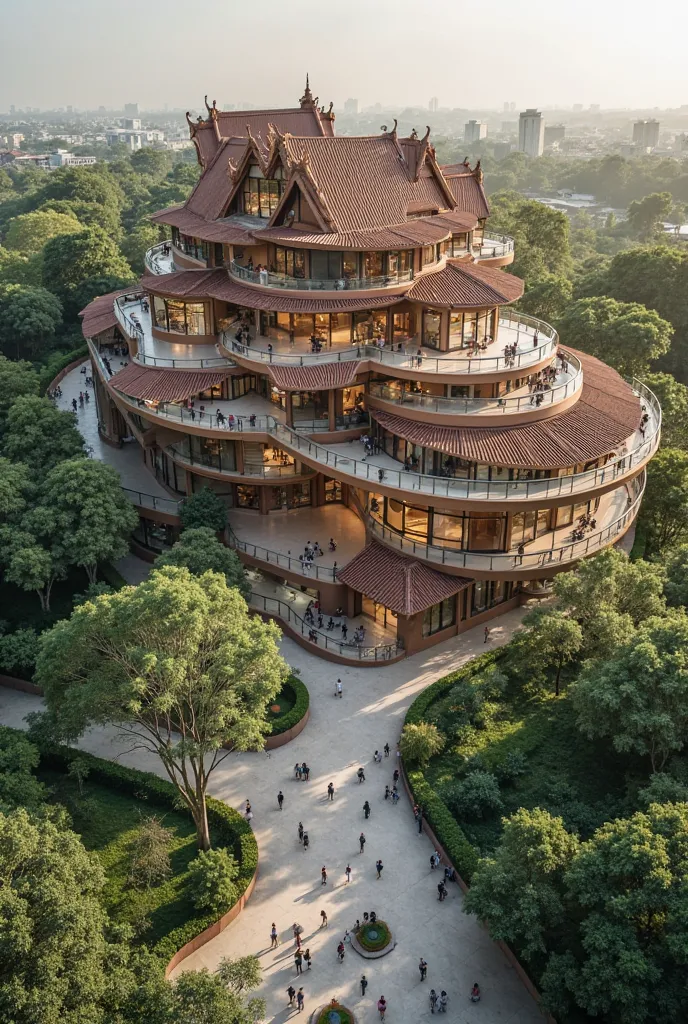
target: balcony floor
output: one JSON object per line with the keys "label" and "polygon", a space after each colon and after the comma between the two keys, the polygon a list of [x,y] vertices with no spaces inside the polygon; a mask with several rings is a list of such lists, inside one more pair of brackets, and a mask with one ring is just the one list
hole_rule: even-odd
{"label": "balcony floor", "polygon": [[[365,528],[359,517],[346,506],[335,503],[314,508],[307,507],[286,512],[272,511],[267,515],[238,511],[230,511],[230,524],[239,540],[266,548],[297,559],[309,541],[314,545],[317,541],[323,550],[323,555],[315,560],[318,567],[332,568],[335,562],[340,569],[349,562],[365,545]],[[328,543],[331,536],[337,544],[337,552],[331,553],[328,549]]]}
{"label": "balcony floor", "polygon": [[213,360],[213,366],[232,365],[230,360],[222,360],[215,344],[190,344],[183,342],[172,342],[153,337],[151,327],[151,314],[143,309],[141,299],[121,305],[122,311],[131,319],[133,314],[142,330],[142,335],[139,335],[139,349],[136,361],[147,364],[168,367],[178,363],[182,369],[186,360],[189,365],[199,365],[204,360]]}

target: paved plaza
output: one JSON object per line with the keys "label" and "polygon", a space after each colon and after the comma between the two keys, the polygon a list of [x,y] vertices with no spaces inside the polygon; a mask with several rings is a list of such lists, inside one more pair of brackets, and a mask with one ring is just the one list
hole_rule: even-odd
{"label": "paved plaza", "polygon": [[[384,799],[385,784],[392,782],[395,746],[408,705],[425,686],[484,650],[482,626],[388,668],[340,667],[313,656],[288,639],[281,641],[284,658],[299,671],[311,694],[311,718],[301,736],[271,753],[230,754],[211,783],[212,794],[240,810],[250,798],[260,854],[258,882],[244,912],[223,933],[185,961],[176,972],[204,967],[214,970],[222,956],[258,955],[264,970],[260,993],[267,1001],[267,1021],[284,1022],[298,1011],[287,1007],[286,986],[304,987],[307,1014],[335,996],[353,1009],[360,1024],[377,1019],[376,1002],[382,993],[387,998],[389,1024],[414,1024],[430,1020],[428,994],[431,987],[449,992],[447,1023],[542,1024],[542,1016],[513,969],[476,919],[462,913],[462,894],[457,885],[449,885],[449,898],[440,904],[435,887],[440,875],[430,869],[431,843],[418,833],[405,795],[396,807]],[[338,963],[335,946],[357,919],[371,909],[389,923],[397,946],[381,960],[363,960],[348,946],[343,964]],[[21,728],[25,714],[40,707],[39,698],[9,690],[0,690],[0,722]],[[124,748],[112,730],[97,728],[85,735],[82,746],[93,753],[114,759]],[[293,961],[292,923],[303,925],[303,945],[311,951],[313,967],[297,979]],[[500,644],[508,639],[523,615],[520,608],[494,620],[491,643]],[[121,762],[162,774],[157,759],[140,751],[121,755]],[[305,760],[312,769],[309,783],[295,781],[293,765]],[[311,839],[308,852],[298,843],[297,826],[302,821]],[[373,764],[373,752],[388,742],[393,756]],[[484,994],[480,1004],[470,1004],[469,991],[476,980]],[[422,955],[429,963],[428,980],[421,984],[417,964]],[[270,926],[274,920],[280,935],[280,947],[270,950]],[[360,996],[359,979],[364,972],[370,983],[365,999]],[[358,835],[363,830],[367,839],[364,855],[358,853]],[[343,698],[333,696],[337,676],[343,680]],[[336,788],[334,802],[327,801],[327,785],[331,780]],[[362,805],[367,798],[372,808],[370,820],[364,820]],[[385,866],[380,880],[376,879],[375,862],[379,857]],[[363,764],[367,782],[359,785],[355,772]],[[320,930],[320,910],[326,910],[329,928]],[[279,811],[276,796],[280,788],[285,795],[283,812]],[[321,866],[327,867],[328,885],[321,886]],[[346,863],[352,867],[352,882],[346,885]]]}

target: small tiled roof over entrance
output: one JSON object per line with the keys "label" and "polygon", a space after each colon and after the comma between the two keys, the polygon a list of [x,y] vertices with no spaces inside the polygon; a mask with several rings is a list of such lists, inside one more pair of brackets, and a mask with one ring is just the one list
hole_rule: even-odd
{"label": "small tiled roof over entrance", "polygon": [[85,338],[93,338],[101,333],[114,327],[118,323],[114,310],[114,299],[126,293],[127,289],[116,291],[100,296],[95,299],[78,314],[82,319],[82,332]]}
{"label": "small tiled roof over entrance", "polygon": [[437,306],[456,308],[488,308],[516,301],[523,293],[524,286],[523,281],[499,269],[488,267],[469,261],[447,263],[445,268],[436,273],[425,274],[417,279],[406,296],[411,300]]}
{"label": "small tiled roof over entrance", "polygon": [[354,382],[360,367],[360,361],[350,361],[298,366],[283,366],[275,364],[268,364],[267,370],[277,387],[286,390],[324,390],[348,386]]}
{"label": "small tiled roof over entrance", "polygon": [[110,379],[111,386],[124,395],[143,400],[164,402],[171,401],[182,401],[222,382],[227,376],[231,376],[232,370],[201,370],[193,371],[187,370],[159,369],[143,366],[132,362]]}
{"label": "small tiled roof over entrance", "polygon": [[471,580],[441,573],[420,562],[397,553],[374,541],[357,554],[337,575],[338,580],[377,602],[397,614],[410,615],[420,612],[454,595],[470,585]]}

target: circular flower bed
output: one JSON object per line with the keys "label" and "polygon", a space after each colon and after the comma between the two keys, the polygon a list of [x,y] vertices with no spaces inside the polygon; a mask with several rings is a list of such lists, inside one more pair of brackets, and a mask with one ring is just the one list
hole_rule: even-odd
{"label": "circular flower bed", "polygon": [[373,952],[378,952],[388,945],[392,940],[391,931],[385,922],[379,919],[374,923],[365,923],[356,934],[356,938],[365,951]]}
{"label": "circular flower bed", "polygon": [[353,1013],[347,1008],[341,1004],[333,1002],[324,1007],[318,1014],[316,1020],[318,1024],[355,1024],[355,1019]]}

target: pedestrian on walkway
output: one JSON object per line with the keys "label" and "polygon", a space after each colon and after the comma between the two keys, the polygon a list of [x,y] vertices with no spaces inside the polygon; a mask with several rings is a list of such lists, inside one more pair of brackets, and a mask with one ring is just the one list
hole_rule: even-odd
{"label": "pedestrian on walkway", "polygon": [[294,959],[296,970],[297,976],[303,973],[302,962],[303,959],[300,950],[297,950],[294,955]]}
{"label": "pedestrian on walkway", "polygon": [[431,1013],[434,1014],[438,1000],[438,997],[436,992],[433,987],[430,991],[429,998]]}
{"label": "pedestrian on walkway", "polygon": [[370,806],[368,801],[367,799],[364,803],[363,808],[365,819],[369,819],[371,811]]}
{"label": "pedestrian on walkway", "polygon": [[385,1015],[387,1007],[386,1001],[383,995],[381,995],[378,1001],[377,1006],[380,1020],[383,1021],[385,1020]]}
{"label": "pedestrian on walkway", "polygon": [[302,1012],[304,1008],[304,999],[303,988],[300,988],[297,993],[296,998],[297,1000],[298,1012]]}
{"label": "pedestrian on walkway", "polygon": [[392,801],[395,806],[398,802],[400,797],[396,786],[394,786],[392,793]]}
{"label": "pedestrian on walkway", "polygon": [[383,865],[383,863],[380,858],[376,863],[377,879],[380,879],[382,875]]}
{"label": "pedestrian on walkway", "polygon": [[344,942],[341,940],[337,947],[337,954],[339,963],[343,963],[344,958],[345,954],[345,949]]}
{"label": "pedestrian on walkway", "polygon": [[347,864],[347,866],[345,870],[346,880],[347,878],[347,884],[351,883],[350,882],[351,874],[351,869],[350,865]]}
{"label": "pedestrian on walkway", "polygon": [[490,638],[490,628],[487,626],[485,626],[484,631],[484,644],[488,643],[488,642]]}
{"label": "pedestrian on walkway", "polygon": [[422,956],[419,961],[419,965],[420,978],[421,982],[426,980],[428,965]]}
{"label": "pedestrian on walkway", "polygon": [[330,782],[327,787],[328,799],[329,801],[333,801],[334,797],[334,793],[335,791],[334,786],[332,782]]}
{"label": "pedestrian on walkway", "polygon": [[399,769],[397,768],[396,767],[393,773],[393,781],[395,785],[398,783],[400,775]]}
{"label": "pedestrian on walkway", "polygon": [[299,821],[298,826],[298,834],[299,842],[303,842],[304,833],[304,829],[303,825],[301,821]]}
{"label": "pedestrian on walkway", "polygon": [[363,832],[361,832],[359,837],[360,853],[362,854],[364,851],[365,841],[366,843],[366,838]]}
{"label": "pedestrian on walkway", "polygon": [[300,951],[302,943],[301,936],[300,932],[298,933],[297,933],[295,937],[296,941],[296,945],[297,951]]}
{"label": "pedestrian on walkway", "polygon": [[320,914],[321,918],[321,923],[320,927],[325,929],[328,925],[328,918],[325,910],[321,910]]}
{"label": "pedestrian on walkway", "polygon": [[273,921],[271,928],[271,948],[274,948],[278,946],[278,935],[275,923]]}
{"label": "pedestrian on walkway", "polygon": [[342,689],[342,684],[341,679],[337,679],[336,691],[339,698],[342,698],[343,694]]}
{"label": "pedestrian on walkway", "polygon": [[306,963],[307,970],[311,970],[311,956],[309,948],[307,948],[303,955],[304,962]]}
{"label": "pedestrian on walkway", "polygon": [[309,839],[308,834],[304,831],[303,838],[303,847],[305,851],[309,848]]}
{"label": "pedestrian on walkway", "polygon": [[282,811],[283,807],[284,796],[281,790],[278,792],[277,799],[280,811]]}
{"label": "pedestrian on walkway", "polygon": [[368,981],[364,973],[362,975],[360,980],[361,996],[365,997],[366,990],[368,985]]}
{"label": "pedestrian on walkway", "polygon": [[296,991],[290,983],[287,990],[287,993],[289,1000],[288,1006],[293,1007],[294,1003],[294,998],[296,994]]}
{"label": "pedestrian on walkway", "polygon": [[446,991],[442,990],[440,995],[439,1004],[439,1013],[446,1013],[447,1007],[448,997]]}
{"label": "pedestrian on walkway", "polygon": [[359,784],[364,783],[365,781],[365,775],[363,767],[359,767],[357,774]]}
{"label": "pedestrian on walkway", "polygon": [[305,778],[305,781],[309,781],[310,772],[310,768],[305,762],[302,766],[302,771]]}
{"label": "pedestrian on walkway", "polygon": [[324,865],[321,869],[321,885],[326,885],[327,883],[327,873],[326,868]]}
{"label": "pedestrian on walkway", "polygon": [[387,784],[385,787],[384,799],[387,800],[391,794],[390,788]]}
{"label": "pedestrian on walkway", "polygon": [[390,748],[389,743],[385,743],[384,748],[384,754],[385,758],[390,756]]}

